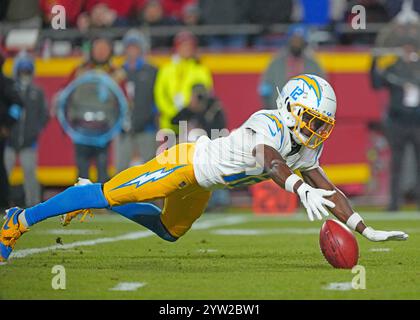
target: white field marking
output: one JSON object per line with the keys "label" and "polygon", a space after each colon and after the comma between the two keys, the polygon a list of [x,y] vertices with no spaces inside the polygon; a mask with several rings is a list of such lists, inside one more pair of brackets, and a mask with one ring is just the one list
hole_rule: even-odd
{"label": "white field marking", "polygon": [[[154,235],[151,231],[140,231],[136,232],[133,232],[118,236],[112,237],[108,237],[93,239],[92,240],[78,241],[62,245],[60,244],[45,247],[24,249],[15,251],[11,254],[10,258],[24,258],[31,255],[50,251],[59,250],[63,250],[72,249],[77,247],[88,246],[94,246],[98,244],[109,243],[121,241],[131,240],[135,240],[148,237]],[[211,219],[197,222],[191,229],[200,230],[220,226],[236,224],[242,223],[247,221],[246,217],[240,216],[233,216],[217,219]]]}
{"label": "white field marking", "polygon": [[[366,221],[401,221],[420,220],[420,215],[415,212],[403,212],[405,211],[395,214],[371,212],[363,212],[361,214]],[[235,217],[242,217],[247,219],[252,222],[253,221],[305,221],[310,222],[307,217],[306,213],[302,211],[298,211],[296,214],[290,215],[273,215],[269,214],[265,215],[256,215],[249,213],[247,214],[235,213]],[[96,214],[93,219],[88,219],[83,223],[90,223],[96,221],[103,223],[112,223],[116,222],[127,223],[133,223],[130,220],[125,218],[114,212],[108,210],[106,214]],[[206,219],[210,220],[214,220],[222,218],[226,216],[226,214],[216,213],[206,214]],[[334,218],[330,213],[329,218]],[[75,221],[72,223],[80,223],[79,221]]]}
{"label": "white field marking", "polygon": [[370,249],[369,250],[369,251],[374,252],[388,252],[392,250],[389,248],[372,248]]}
{"label": "white field marking", "polygon": [[0,266],[6,265],[8,263],[6,262],[0,262]]}
{"label": "white field marking", "polygon": [[278,228],[274,229],[218,229],[211,232],[212,234],[223,235],[240,235],[249,236],[259,235],[282,234],[317,234],[321,231],[317,228]]}
{"label": "white field marking", "polygon": [[219,251],[216,249],[200,249],[198,250],[197,251],[197,252],[202,253],[213,253]]}
{"label": "white field marking", "polygon": [[345,291],[351,290],[353,289],[352,284],[351,282],[337,282],[335,283],[330,283],[326,286],[323,287],[324,290],[328,290]]}
{"label": "white field marking", "polygon": [[136,282],[120,282],[114,287],[109,289],[109,290],[114,291],[135,291],[139,288],[143,287],[147,284],[146,283]]}
{"label": "white field marking", "polygon": [[[276,234],[285,235],[291,234],[306,235],[319,234],[320,229],[314,228],[273,228],[269,229],[220,229],[212,230],[211,233],[216,235],[233,236],[256,236]],[[420,233],[420,229],[403,229],[409,234]]]}
{"label": "white field marking", "polygon": [[247,217],[240,215],[242,216],[230,216],[218,219],[217,218],[204,220],[203,221],[199,221],[193,225],[192,229],[197,230],[202,230],[220,226],[231,225],[243,223],[248,221]]}
{"label": "white field marking", "polygon": [[[420,214],[416,212],[411,212],[404,211],[394,214],[384,213],[370,212],[366,212],[360,213],[364,220],[369,221],[405,221],[420,220]],[[296,214],[290,215],[285,215],[277,214],[279,215],[266,214],[256,215],[248,214],[250,221],[305,221],[310,222],[308,218],[306,213],[302,211],[298,211]],[[330,214],[327,218],[334,218],[334,216]]]}
{"label": "white field marking", "polygon": [[243,235],[247,236],[254,235],[261,235],[266,234],[268,233],[263,231],[265,230],[244,229],[218,229],[220,230],[216,230],[212,231],[212,234],[223,235],[229,235],[227,236],[234,235]]}
{"label": "white field marking", "polygon": [[38,231],[35,233],[42,234],[63,235],[89,235],[98,234],[102,232],[103,231],[98,230],[80,229],[66,229],[63,228],[59,229],[52,229],[44,231]]}
{"label": "white field marking", "polygon": [[94,239],[82,241],[78,241],[63,245],[59,244],[46,247],[38,248],[33,248],[18,250],[12,253],[11,256],[13,258],[23,258],[35,254],[42,253],[50,251],[59,250],[63,250],[72,249],[77,247],[88,246],[93,246],[99,244],[121,241],[128,240],[135,240],[147,237],[152,235],[153,233],[149,231],[142,231],[138,232],[134,232],[125,234],[120,236]]}

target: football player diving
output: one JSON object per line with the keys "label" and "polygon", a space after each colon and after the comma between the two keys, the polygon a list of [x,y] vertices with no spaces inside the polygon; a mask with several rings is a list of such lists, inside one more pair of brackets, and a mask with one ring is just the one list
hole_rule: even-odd
{"label": "football player diving", "polygon": [[[290,79],[278,94],[276,110],[262,110],[255,113],[240,127],[226,136],[211,140],[204,135],[194,143],[182,143],[169,148],[145,164],[131,167],[115,176],[104,184],[95,183],[82,179],[75,185],[44,202],[26,209],[14,207],[6,211],[5,222],[1,230],[0,241],[0,260],[7,260],[21,235],[27,232],[31,226],[51,217],[63,215],[65,225],[77,216],[90,213],[92,209],[105,208],[115,212],[149,229],[163,239],[173,242],[185,234],[202,214],[214,188],[232,188],[256,183],[270,179],[289,192],[297,194],[311,221],[328,215],[328,210],[351,229],[358,232],[371,241],[404,240],[409,236],[401,231],[378,231],[367,225],[359,214],[353,210],[347,198],[328,178],[318,163],[324,142],[330,135],[335,124],[336,98],[333,88],[327,81],[315,75],[303,74]],[[150,202],[157,199],[165,199],[162,210]]]}

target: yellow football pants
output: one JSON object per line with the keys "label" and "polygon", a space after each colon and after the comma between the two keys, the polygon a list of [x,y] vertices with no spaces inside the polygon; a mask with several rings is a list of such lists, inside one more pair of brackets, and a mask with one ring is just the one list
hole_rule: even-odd
{"label": "yellow football pants", "polygon": [[209,190],[205,189],[198,184],[195,178],[192,162],[192,158],[194,151],[194,144],[187,143],[177,145],[161,153],[157,157],[142,165],[134,166],[123,171],[104,184],[103,192],[111,207],[134,202],[145,202],[164,198],[164,206],[161,215],[161,221],[172,236],[179,237],[186,233],[191,227],[194,221],[200,217],[206,207],[211,194]]}

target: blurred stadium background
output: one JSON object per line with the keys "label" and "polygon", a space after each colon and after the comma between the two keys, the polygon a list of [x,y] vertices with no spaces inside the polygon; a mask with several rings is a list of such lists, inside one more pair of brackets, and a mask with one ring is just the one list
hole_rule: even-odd
{"label": "blurred stadium background", "polygon": [[[119,0],[98,1],[32,0],[26,1],[8,0],[0,10],[1,45],[8,54],[3,70],[6,75],[12,76],[15,55],[23,48],[35,56],[35,83],[46,92],[51,117],[41,134],[39,142],[37,176],[43,188],[44,200],[59,189],[74,184],[77,176],[73,144],[63,130],[55,116],[54,95],[65,86],[70,75],[89,54],[92,39],[104,33],[112,40],[114,52],[112,60],[117,68],[123,64],[124,46],[122,40],[128,30],[134,28],[142,31],[152,44],[146,60],[158,68],[168,63],[173,53],[172,40],[178,32],[188,29],[198,37],[198,55],[202,64],[209,68],[214,82],[214,93],[221,101],[229,130],[239,126],[248,116],[262,107],[263,102],[259,91],[262,75],[278,52],[287,50],[293,27],[302,28],[307,45],[305,52],[316,60],[335,89],[338,99],[337,125],[324,150],[322,164],[333,181],[352,197],[357,205],[387,206],[388,202],[390,150],[380,127],[388,104],[388,90],[374,90],[370,73],[375,49],[381,48],[379,66],[383,70],[395,60],[396,49],[404,44],[398,43],[378,42],[378,34],[390,27],[401,12],[403,1],[393,0],[318,0],[198,1],[153,1]],[[261,209],[261,203],[267,203],[274,197],[270,191],[253,192],[247,189],[232,191],[230,207]],[[415,187],[415,160],[413,150],[407,149],[404,156],[403,189],[409,201]],[[65,30],[54,30],[51,26],[51,8],[56,4],[65,6],[67,17]],[[22,201],[18,186],[23,182],[23,172],[18,164],[9,177],[14,190],[13,201]],[[100,3],[114,14],[114,18],[107,22],[95,24],[93,8]],[[352,20],[357,13],[352,11],[355,5],[362,5],[366,10],[366,29],[352,28]],[[407,1],[410,8],[406,12],[407,21],[415,24],[416,11],[420,11],[420,1]],[[145,17],[145,7],[160,4],[163,14],[157,19]],[[109,173],[115,173],[115,162],[111,151]],[[278,209],[278,205],[274,204],[267,211]],[[97,177],[92,167],[92,180]],[[293,206],[285,211],[294,210]]]}

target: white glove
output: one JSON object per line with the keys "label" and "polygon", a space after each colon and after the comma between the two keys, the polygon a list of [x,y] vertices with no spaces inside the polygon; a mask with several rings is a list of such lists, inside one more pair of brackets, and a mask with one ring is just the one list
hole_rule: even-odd
{"label": "white glove", "polygon": [[323,198],[332,195],[337,191],[333,190],[318,189],[311,187],[308,183],[304,183],[297,189],[297,193],[299,196],[301,201],[307,212],[309,220],[312,221],[314,220],[314,215],[320,220],[322,220],[321,212],[325,216],[329,215],[328,211],[323,207],[326,206],[334,209],[335,205],[332,201]]}
{"label": "white glove", "polygon": [[401,231],[384,231],[374,230],[374,229],[370,227],[366,227],[364,231],[362,233],[363,236],[372,241],[376,242],[380,241],[395,240],[405,240],[408,238],[408,234],[405,233]]}

